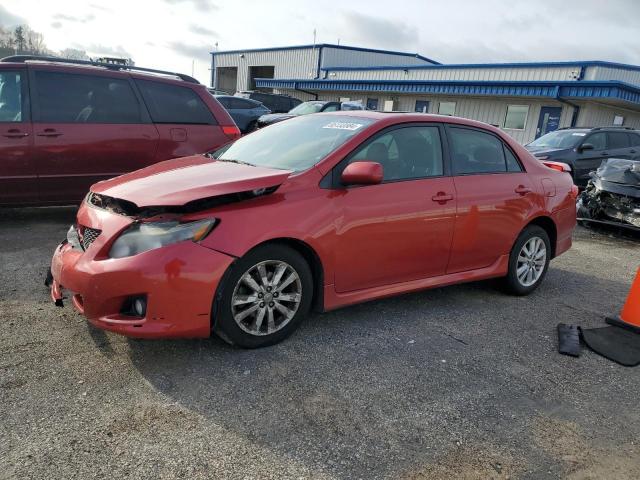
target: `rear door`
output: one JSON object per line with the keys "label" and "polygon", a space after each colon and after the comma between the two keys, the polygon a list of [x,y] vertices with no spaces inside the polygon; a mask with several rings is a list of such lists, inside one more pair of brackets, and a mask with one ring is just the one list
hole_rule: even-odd
{"label": "rear door", "polygon": [[34,155],[38,176],[40,204],[79,203],[93,183],[150,165],[154,162],[158,143],[158,134],[135,91],[129,77],[112,72],[78,73],[30,65],[30,79],[32,94],[34,118]]}
{"label": "rear door", "polygon": [[446,128],[452,164],[457,201],[457,208],[451,253],[446,273],[453,273],[479,269],[492,266],[503,255],[508,255],[525,219],[529,216],[536,194],[532,183],[513,153],[499,137],[489,132],[477,129],[450,126]]}
{"label": "rear door", "polygon": [[[589,173],[597,169],[600,165],[603,159],[609,157],[607,133],[602,131],[597,131],[586,136],[581,144],[577,149],[576,158],[574,164],[574,179],[576,184],[581,185],[585,185],[589,179]],[[594,148],[583,150],[581,147],[586,144],[590,145]]]}
{"label": "rear door", "polygon": [[159,146],[156,157],[157,161],[203,153],[214,150],[230,140],[212,112],[213,104],[227,116],[214,98],[202,87],[203,96],[190,87],[179,85],[173,82],[168,82],[136,78],[135,82],[139,89],[153,121],[160,135]]}
{"label": "rear door", "polygon": [[10,66],[0,64],[0,205],[25,204],[37,204],[37,176],[33,158],[32,145],[33,141],[32,128],[30,121],[30,114],[26,68]]}

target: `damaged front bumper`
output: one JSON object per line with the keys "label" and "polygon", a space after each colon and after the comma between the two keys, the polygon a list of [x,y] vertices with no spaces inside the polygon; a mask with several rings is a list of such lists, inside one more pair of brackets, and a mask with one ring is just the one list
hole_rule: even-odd
{"label": "damaged front bumper", "polygon": [[577,200],[577,215],[579,221],[599,223],[625,227],[634,230],[640,230],[640,161],[617,159],[609,159],[603,163],[597,171],[591,173],[591,179],[586,188]]}

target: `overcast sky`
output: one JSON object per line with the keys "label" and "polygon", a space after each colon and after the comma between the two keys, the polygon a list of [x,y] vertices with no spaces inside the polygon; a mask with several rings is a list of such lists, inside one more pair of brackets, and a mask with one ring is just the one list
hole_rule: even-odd
{"label": "overcast sky", "polygon": [[315,28],[318,42],[397,50],[419,53],[443,63],[570,60],[605,60],[640,64],[640,0],[448,0],[444,1],[414,0],[322,1],[292,0],[112,0],[108,1],[42,0],[2,0],[0,7],[0,24],[6,28],[22,22],[43,33],[49,49],[59,50],[68,47],[84,49],[91,55],[111,55],[131,57],[138,65],[179,71],[190,74],[195,60],[195,76],[203,82],[209,84],[210,52],[217,42],[220,50],[295,45],[312,43]]}

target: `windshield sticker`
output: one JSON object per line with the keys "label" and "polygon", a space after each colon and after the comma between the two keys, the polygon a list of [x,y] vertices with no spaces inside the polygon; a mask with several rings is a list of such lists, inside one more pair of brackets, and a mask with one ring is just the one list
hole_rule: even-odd
{"label": "windshield sticker", "polygon": [[587,133],[583,133],[575,132],[577,133],[572,133],[572,136],[585,136],[586,134]]}
{"label": "windshield sticker", "polygon": [[331,122],[323,127],[321,128],[331,129],[335,129],[355,131],[363,126],[363,124],[347,122],[339,122]]}

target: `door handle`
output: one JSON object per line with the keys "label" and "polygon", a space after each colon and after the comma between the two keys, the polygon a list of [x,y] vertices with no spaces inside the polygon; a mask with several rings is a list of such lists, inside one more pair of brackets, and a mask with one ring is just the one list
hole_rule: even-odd
{"label": "door handle", "polygon": [[609,153],[607,152],[602,152],[601,155],[604,156],[609,156]]}
{"label": "door handle", "polygon": [[432,201],[437,202],[442,205],[449,201],[453,200],[453,195],[449,194],[444,193],[446,192],[438,192],[436,195],[432,196]]}
{"label": "door handle", "polygon": [[23,132],[17,129],[9,129],[6,134],[3,134],[4,137],[11,138],[21,138],[26,137],[30,134],[29,133]]}
{"label": "door handle", "polygon": [[58,132],[54,129],[46,129],[42,132],[37,134],[37,136],[44,137],[57,137],[62,135],[62,133]]}
{"label": "door handle", "polygon": [[517,193],[521,195],[525,195],[528,193],[532,192],[531,188],[527,187],[523,185],[520,185],[514,189],[515,193]]}

